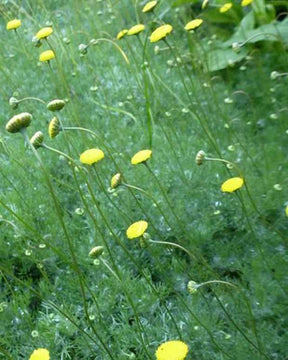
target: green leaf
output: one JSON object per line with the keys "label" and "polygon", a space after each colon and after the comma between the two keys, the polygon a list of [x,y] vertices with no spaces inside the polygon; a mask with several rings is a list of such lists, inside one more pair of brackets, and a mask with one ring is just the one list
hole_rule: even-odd
{"label": "green leaf", "polygon": [[263,25],[257,28],[258,29],[251,30],[242,34],[238,31],[227,41],[223,44],[225,48],[226,47],[230,46],[235,42],[241,43],[245,42],[250,43],[255,43],[261,41],[276,41],[286,43],[288,43],[288,18],[280,22],[274,22],[270,24]]}
{"label": "green leaf", "polygon": [[244,48],[243,47],[239,53],[237,53],[231,49],[215,49],[208,53],[208,69],[210,72],[224,69],[229,66],[232,66],[243,59],[247,55],[248,51],[248,49]]}

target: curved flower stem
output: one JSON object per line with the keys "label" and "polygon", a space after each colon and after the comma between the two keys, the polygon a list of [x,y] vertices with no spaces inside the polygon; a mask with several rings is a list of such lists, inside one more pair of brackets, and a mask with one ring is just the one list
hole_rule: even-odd
{"label": "curved flower stem", "polygon": [[237,171],[240,177],[242,178],[243,176],[242,172],[236,164],[227,160],[219,158],[215,158],[205,157],[205,160],[212,161],[217,161],[222,162],[229,165],[233,166]]}
{"label": "curved flower stem", "polygon": [[43,104],[46,104],[46,102],[39,98],[35,97],[26,97],[17,101],[19,102],[17,103],[20,103],[24,101],[33,100],[40,102]]}
{"label": "curved flower stem", "polygon": [[141,188],[125,183],[122,182],[119,186],[121,186],[121,185],[131,189],[134,189],[142,193],[150,199],[151,199],[156,206],[159,211],[165,220],[167,224],[171,227],[171,225],[164,211],[162,210],[157,201],[154,197],[147,192]]}
{"label": "curved flower stem", "polygon": [[120,277],[116,274],[107,262],[108,261],[104,260],[101,256],[100,259],[100,260],[109,271],[117,280],[121,282],[121,281]]}
{"label": "curved flower stem", "polygon": [[149,242],[152,243],[157,244],[161,244],[165,245],[170,246],[181,249],[183,251],[188,254],[191,258],[195,258],[192,254],[192,253],[187,250],[187,249],[180,245],[172,242],[160,241],[149,239]]}
{"label": "curved flower stem", "polygon": [[65,157],[66,158],[74,164],[76,165],[76,163],[74,159],[73,159],[68,155],[58,150],[47,145],[43,143],[41,146],[42,147],[46,149],[54,152],[60,155]]}
{"label": "curved flower stem", "polygon": [[212,280],[204,282],[196,285],[197,289],[205,285],[217,283],[228,285],[233,287],[237,288],[237,286],[231,283],[225,281],[219,280]]}
{"label": "curved flower stem", "polygon": [[3,223],[5,223],[11,225],[14,229],[18,229],[18,228],[15,224],[8,220],[1,218],[0,219],[0,224]]}

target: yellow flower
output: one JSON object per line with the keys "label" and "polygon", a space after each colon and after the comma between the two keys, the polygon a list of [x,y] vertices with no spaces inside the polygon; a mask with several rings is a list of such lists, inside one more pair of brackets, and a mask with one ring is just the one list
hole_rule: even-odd
{"label": "yellow flower", "polygon": [[146,27],[142,24],[138,24],[134,26],[128,30],[127,35],[136,35],[142,32],[145,28]]}
{"label": "yellow flower", "polygon": [[205,7],[206,8],[207,5],[209,0],[203,0],[201,7],[202,11]]}
{"label": "yellow flower", "polygon": [[36,37],[39,40],[44,39],[51,35],[53,33],[53,29],[50,27],[45,27],[41,29],[37,32]]}
{"label": "yellow flower", "polygon": [[152,33],[150,37],[150,41],[151,43],[156,42],[163,39],[172,32],[173,28],[171,25],[167,24],[166,24],[159,27]]}
{"label": "yellow flower", "polygon": [[120,173],[118,173],[114,175],[111,180],[110,186],[113,190],[114,189],[119,186],[122,180],[121,177],[122,177]]}
{"label": "yellow flower", "polygon": [[29,359],[30,360],[50,360],[50,358],[49,351],[46,349],[40,348],[36,350],[34,350]]}
{"label": "yellow flower", "polygon": [[244,182],[243,178],[237,177],[233,177],[235,178],[231,178],[224,182],[221,186],[221,190],[224,192],[228,192],[230,193],[235,191],[239,189],[243,186]]}
{"label": "yellow flower", "polygon": [[120,31],[117,35],[117,40],[119,40],[123,38],[128,32],[128,29],[124,29]]}
{"label": "yellow flower", "polygon": [[134,155],[131,160],[131,164],[134,165],[139,164],[148,160],[152,155],[152,151],[150,150],[141,150]]}
{"label": "yellow flower", "polygon": [[285,209],[285,213],[288,218],[288,204]]}
{"label": "yellow flower", "polygon": [[178,340],[173,340],[175,341],[169,341],[164,343],[159,346],[156,352],[156,356],[157,360],[184,360],[186,357],[188,352],[188,348],[187,344],[183,342]]}
{"label": "yellow flower", "polygon": [[233,5],[230,1],[229,3],[225,3],[219,10],[220,13],[224,13],[228,11],[232,8]]}
{"label": "yellow flower", "polygon": [[91,149],[87,150],[80,155],[80,161],[81,163],[91,165],[98,162],[104,158],[104,156],[105,156],[103,151],[99,149]]}
{"label": "yellow flower", "polygon": [[254,0],[242,0],[241,5],[243,7],[250,5],[253,1]]}
{"label": "yellow flower", "polygon": [[6,26],[6,29],[9,30],[15,30],[21,26],[21,20],[17,19],[15,19],[10,21],[9,21]]}
{"label": "yellow flower", "polygon": [[189,22],[185,25],[185,30],[189,31],[194,29],[200,26],[203,22],[203,20],[201,19],[195,19]]}
{"label": "yellow flower", "polygon": [[48,50],[43,52],[42,52],[39,57],[39,60],[42,62],[49,61],[55,58],[55,54],[52,50]]}
{"label": "yellow flower", "polygon": [[129,226],[129,227],[126,232],[127,237],[128,239],[132,239],[140,237],[143,235],[148,227],[148,223],[146,221],[142,220],[137,222],[136,222]]}
{"label": "yellow flower", "polygon": [[147,4],[143,7],[142,12],[145,13],[152,11],[156,6],[159,3],[156,1],[148,1],[150,2],[146,3]]}

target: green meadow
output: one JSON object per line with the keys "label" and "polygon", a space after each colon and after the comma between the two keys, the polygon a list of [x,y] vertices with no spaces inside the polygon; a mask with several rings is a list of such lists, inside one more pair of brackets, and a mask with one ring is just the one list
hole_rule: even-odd
{"label": "green meadow", "polygon": [[0,74],[1,78],[0,99],[0,359],[11,360],[251,360],[287,360],[287,318],[288,146],[287,100],[288,82],[288,2],[283,0],[163,0],[159,1],[133,0],[1,0],[0,5]]}

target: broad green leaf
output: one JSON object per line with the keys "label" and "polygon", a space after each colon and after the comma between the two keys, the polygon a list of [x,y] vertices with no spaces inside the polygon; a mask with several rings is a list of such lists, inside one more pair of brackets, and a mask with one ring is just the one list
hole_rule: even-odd
{"label": "broad green leaf", "polygon": [[236,53],[232,48],[230,49],[220,49],[212,50],[212,51],[208,53],[208,68],[210,72],[224,69],[229,66],[232,66],[243,59],[247,55],[248,51],[248,49],[244,48],[243,47],[239,53]]}

